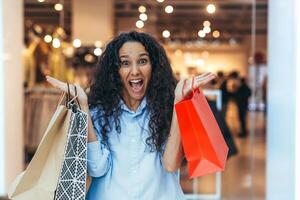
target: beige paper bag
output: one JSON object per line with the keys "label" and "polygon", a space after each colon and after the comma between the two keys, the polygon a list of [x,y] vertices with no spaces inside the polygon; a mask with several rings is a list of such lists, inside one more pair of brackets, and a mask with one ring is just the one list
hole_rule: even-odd
{"label": "beige paper bag", "polygon": [[9,191],[8,195],[10,199],[21,200],[53,200],[55,191],[60,173],[61,168],[64,155],[65,146],[67,139],[68,134],[68,130],[70,123],[70,118],[72,111],[67,109],[65,105],[59,105],[50,122],[48,126],[36,152],[32,160],[25,171],[16,178]]}

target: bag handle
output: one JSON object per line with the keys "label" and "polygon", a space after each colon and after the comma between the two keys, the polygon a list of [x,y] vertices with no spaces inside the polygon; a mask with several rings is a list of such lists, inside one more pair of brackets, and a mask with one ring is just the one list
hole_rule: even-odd
{"label": "bag handle", "polygon": [[65,99],[64,105],[68,108],[68,104],[74,101],[76,102],[80,109],[81,109],[81,106],[78,99],[77,90],[77,88],[74,84],[75,95],[71,100],[70,85],[67,81],[67,92],[62,92],[58,105],[61,105],[64,99]]}
{"label": "bag handle", "polygon": [[[58,106],[63,104],[63,100],[67,98],[66,95],[66,93],[64,92],[62,92],[59,99],[58,104]],[[66,105],[67,100],[66,102],[65,100],[64,105]]]}
{"label": "bag handle", "polygon": [[[187,79],[185,79],[183,84],[182,91],[182,98],[184,98],[184,87],[185,89]],[[194,95],[194,89],[195,91],[194,86],[194,76],[192,79],[192,92]]]}
{"label": "bag handle", "polygon": [[81,111],[81,106],[79,102],[77,93],[77,89],[76,85],[74,85],[75,95],[74,99],[75,98],[77,99],[75,99]]}
{"label": "bag handle", "polygon": [[184,98],[184,90],[186,83],[186,79],[185,79],[183,84],[182,91],[182,98]]}
{"label": "bag handle", "polygon": [[70,87],[68,83],[67,82],[68,90],[68,96],[69,100],[67,102],[67,109],[69,106],[68,105],[74,101],[75,101],[79,108],[80,110],[81,108],[81,106],[78,99],[77,91],[77,87],[74,85],[73,84],[74,88],[75,94],[73,98],[71,100],[70,96],[71,96],[70,92],[70,88],[68,87]]}
{"label": "bag handle", "polygon": [[71,98],[70,90],[70,86],[68,82],[67,83],[67,102],[66,100],[67,103],[70,102]]}
{"label": "bag handle", "polygon": [[[58,105],[62,105],[63,104],[67,107],[68,106],[68,102],[70,102],[70,91],[69,84],[67,81],[67,92],[62,92],[62,94],[60,96],[58,103]],[[63,103],[64,99],[66,101]]]}

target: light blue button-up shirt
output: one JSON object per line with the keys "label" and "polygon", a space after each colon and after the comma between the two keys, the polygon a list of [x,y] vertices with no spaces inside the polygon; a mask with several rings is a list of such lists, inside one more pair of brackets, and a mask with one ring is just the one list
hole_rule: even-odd
{"label": "light blue button-up shirt", "polygon": [[98,141],[101,139],[100,128],[101,124],[100,120],[96,118],[96,113],[99,108],[91,110],[91,116],[98,139],[99,140],[95,142],[88,143],[88,173],[92,178],[92,182],[87,195],[87,200],[183,200],[184,196],[179,183],[179,172],[170,173],[164,170],[161,154],[157,152],[150,152],[146,144],[146,139],[149,135],[148,122],[149,124],[149,112],[145,97],[136,112],[131,111],[121,100],[122,113],[120,119],[121,133],[117,133],[114,127],[109,134],[109,149],[105,147]]}

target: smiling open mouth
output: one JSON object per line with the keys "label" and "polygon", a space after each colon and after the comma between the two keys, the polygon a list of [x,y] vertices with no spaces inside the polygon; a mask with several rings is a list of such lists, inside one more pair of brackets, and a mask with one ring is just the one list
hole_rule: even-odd
{"label": "smiling open mouth", "polygon": [[142,91],[143,85],[143,79],[131,79],[133,80],[129,80],[129,84],[134,92],[138,92],[137,93]]}

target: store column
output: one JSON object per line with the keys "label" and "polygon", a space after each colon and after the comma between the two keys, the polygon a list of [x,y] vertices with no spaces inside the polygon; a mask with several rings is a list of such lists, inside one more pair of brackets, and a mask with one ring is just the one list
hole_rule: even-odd
{"label": "store column", "polygon": [[108,42],[114,35],[114,0],[85,0],[83,1],[73,1],[72,16],[72,35],[73,39],[80,39],[83,45],[94,45],[95,41],[100,41],[104,43]]}
{"label": "store column", "polygon": [[0,0],[0,197],[5,196],[9,185],[17,175],[19,173],[23,170],[23,162],[24,158],[23,151],[23,130],[22,126],[23,108],[22,106],[23,102],[23,90],[22,85],[23,74],[21,62],[21,58],[23,31],[22,24],[23,26],[23,10],[22,12],[23,1],[19,0],[15,1],[9,0]]}
{"label": "store column", "polygon": [[300,4],[299,0],[269,0],[269,23],[268,32],[269,36],[268,43],[269,54],[268,89],[268,114],[267,153],[267,200],[280,200],[284,199],[293,200],[299,200],[300,178],[299,174],[300,168],[299,164],[300,160],[300,92],[300,19],[299,11],[300,9]]}

